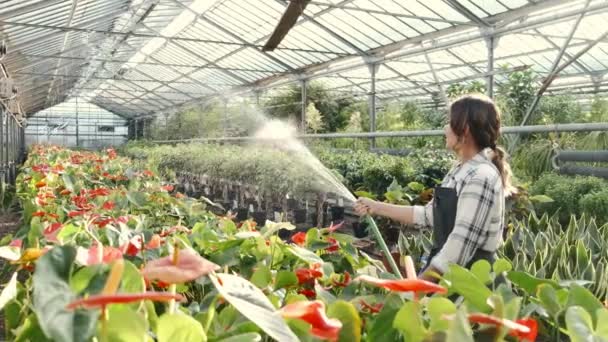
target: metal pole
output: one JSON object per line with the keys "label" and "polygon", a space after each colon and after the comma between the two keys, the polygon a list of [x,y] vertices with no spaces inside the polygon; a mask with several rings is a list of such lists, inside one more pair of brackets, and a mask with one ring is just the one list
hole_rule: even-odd
{"label": "metal pole", "polygon": [[76,102],[75,100],[76,106],[75,120],[76,124],[75,130],[76,136],[75,135],[76,142],[76,147],[80,146],[79,145],[79,112],[78,101],[78,97],[76,97]]}
{"label": "metal pole", "polygon": [[224,106],[223,107],[223,118],[222,122],[223,134],[225,136],[227,136],[227,119],[228,103],[228,99],[225,98],[223,102]]}
{"label": "metal pole", "polygon": [[306,133],[307,129],[306,112],[308,104],[308,100],[307,91],[308,82],[306,79],[302,79],[301,82],[301,122],[302,132]]}
{"label": "metal pole", "polygon": [[[369,139],[373,138],[404,137],[442,136],[445,134],[443,130],[416,130],[412,131],[369,132],[355,133],[330,133],[308,134],[301,134],[295,137],[302,139],[327,139],[346,138]],[[517,126],[501,127],[502,134],[537,133],[566,132],[580,132],[603,131],[608,131],[608,122],[604,123],[563,124],[525,126]],[[214,141],[244,141],[256,139],[257,138],[246,136],[239,137],[228,137],[214,138],[192,139],[153,141],[159,143],[196,142],[195,141],[205,142]],[[268,137],[269,141],[275,138]]]}
{"label": "metal pole", "polygon": [[488,50],[488,62],[487,69],[488,75],[486,81],[486,95],[490,98],[494,98],[494,59],[495,41],[496,37],[491,36],[487,38],[486,42]]}
{"label": "metal pole", "polygon": [[[370,72],[371,83],[370,87],[370,91],[368,94],[368,101],[370,121],[370,132],[376,132],[376,117],[377,113],[376,96],[376,75],[380,64],[374,63],[368,63],[368,67]],[[376,148],[376,141],[375,137],[370,138],[371,148]]]}

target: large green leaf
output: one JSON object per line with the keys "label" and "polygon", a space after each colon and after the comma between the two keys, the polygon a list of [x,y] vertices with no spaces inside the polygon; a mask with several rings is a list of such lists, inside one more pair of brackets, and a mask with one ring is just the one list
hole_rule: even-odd
{"label": "large green leaf", "polygon": [[205,333],[201,324],[189,315],[179,314],[166,314],[161,316],[157,324],[157,332],[158,342],[190,341],[206,341]]}
{"label": "large green leaf", "polygon": [[464,310],[459,310],[454,317],[454,319],[450,321],[449,328],[447,335],[446,342],[474,342],[473,333]]}
{"label": "large green leaf", "polygon": [[575,306],[579,306],[583,308],[590,314],[593,319],[593,323],[597,322],[596,311],[603,307],[602,303],[588,290],[581,286],[575,284],[570,288],[568,300],[568,307]]}
{"label": "large green leaf", "polygon": [[457,309],[455,304],[450,300],[446,298],[442,297],[433,297],[428,300],[427,307],[428,313],[430,320],[430,332],[446,331],[449,327],[449,321],[444,318],[452,315],[456,313]]}
{"label": "large green leaf", "polygon": [[146,205],[147,201],[147,197],[145,193],[141,192],[131,191],[129,191],[126,196],[128,200],[136,206],[139,207]]}
{"label": "large green leaf", "polygon": [[247,333],[236,335],[231,336],[224,339],[221,339],[218,341],[223,342],[258,342],[262,340],[261,336],[257,333],[251,332],[252,333]]}
{"label": "large green leaf", "polygon": [[33,341],[38,342],[42,342],[53,341],[46,337],[43,331],[42,331],[34,314],[32,314],[26,318],[21,325],[13,342],[31,342]]}
{"label": "large green leaf", "polygon": [[532,294],[536,293],[537,287],[543,284],[546,284],[554,287],[555,288],[559,288],[559,284],[552,280],[537,278],[525,272],[519,271],[509,271],[507,277],[511,282],[517,286],[526,291],[527,293]]}
{"label": "large green leaf", "polygon": [[306,249],[296,246],[289,246],[288,249],[292,254],[304,261],[310,263],[323,263],[323,261],[319,256],[312,252]]}
{"label": "large green leaf", "polygon": [[281,271],[277,273],[275,285],[275,290],[282,288],[293,286],[298,284],[298,279],[294,272],[290,271]]}
{"label": "large green leaf", "polygon": [[390,342],[397,341],[399,334],[397,330],[393,327],[393,323],[396,315],[399,309],[386,303],[382,309],[375,318],[373,325],[370,330],[368,334],[368,340],[376,342]]}
{"label": "large green leaf", "polygon": [[465,298],[465,300],[479,310],[487,313],[491,311],[491,307],[488,305],[487,300],[492,293],[480,279],[479,279],[472,273],[466,269],[458,265],[451,265],[448,272],[445,277],[450,283],[450,288]]}
{"label": "large green leaf", "polygon": [[88,340],[94,334],[98,311],[69,310],[65,307],[76,298],[68,283],[72,266],[76,255],[76,249],[70,246],[59,246],[52,249],[40,258],[36,264],[36,271],[33,277],[33,289],[34,309],[40,325],[46,336],[55,340],[64,342]]}
{"label": "large green leaf", "polygon": [[264,288],[271,282],[272,278],[272,276],[269,267],[265,265],[259,265],[253,274],[250,281],[259,288],[263,289]]}
{"label": "large green leaf", "polygon": [[600,338],[595,339],[593,325],[590,314],[585,309],[579,306],[571,306],[566,312],[566,324],[569,336],[572,342],[604,342],[607,341]]}
{"label": "large green leaf", "polygon": [[14,299],[17,295],[17,272],[15,272],[11,277],[11,278],[5,287],[0,295],[0,310],[2,310],[7,303]]}
{"label": "large green leaf", "polygon": [[551,285],[543,284],[538,287],[538,297],[540,301],[543,306],[552,317],[556,318],[560,314],[563,308],[561,304],[558,299],[556,290]]}
{"label": "large green leaf", "polygon": [[148,326],[148,322],[143,315],[139,314],[128,306],[120,305],[114,305],[109,307],[108,312],[107,330],[109,341],[118,342],[144,341],[147,334]]}
{"label": "large green leaf", "polygon": [[351,303],[341,300],[337,300],[329,305],[327,315],[331,318],[335,318],[341,321],[343,325],[340,331],[338,342],[357,342],[361,340],[361,319],[356,309]]}
{"label": "large green leaf", "polygon": [[393,322],[393,327],[401,331],[406,341],[418,342],[423,340],[427,333],[422,320],[422,314],[419,302],[406,302],[397,313]]}
{"label": "large green leaf", "polygon": [[215,275],[210,275],[210,279],[220,294],[244,316],[256,324],[271,337],[279,341],[298,341],[298,339],[289,328],[283,318],[277,314],[277,310],[263,292],[250,282],[238,276],[229,274],[219,274]]}
{"label": "large green leaf", "polygon": [[489,262],[486,260],[479,260],[472,265],[471,269],[471,273],[472,273],[481,281],[485,284],[489,284],[492,280],[490,274],[491,270],[491,266]]}
{"label": "large green leaf", "polygon": [[65,188],[72,192],[72,193],[76,193],[80,190],[76,185],[77,183],[75,177],[70,173],[64,173],[62,176]]}

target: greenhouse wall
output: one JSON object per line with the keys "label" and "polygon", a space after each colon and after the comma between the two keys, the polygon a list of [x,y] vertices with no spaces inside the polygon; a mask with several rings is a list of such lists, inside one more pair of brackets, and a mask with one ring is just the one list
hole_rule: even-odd
{"label": "greenhouse wall", "polygon": [[128,138],[128,127],[126,119],[92,104],[73,99],[37,113],[28,119],[28,123],[25,133],[25,142],[28,147],[34,144],[46,143],[69,147],[80,147],[94,149],[98,149],[110,146],[117,146],[126,142]]}

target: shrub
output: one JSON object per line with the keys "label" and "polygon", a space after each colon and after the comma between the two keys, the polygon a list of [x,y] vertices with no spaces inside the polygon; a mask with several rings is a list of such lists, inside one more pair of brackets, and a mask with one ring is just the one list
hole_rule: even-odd
{"label": "shrub", "polygon": [[594,216],[599,223],[608,223],[608,189],[604,188],[604,190],[587,194],[582,197],[579,202],[579,206],[581,211],[590,216]]}

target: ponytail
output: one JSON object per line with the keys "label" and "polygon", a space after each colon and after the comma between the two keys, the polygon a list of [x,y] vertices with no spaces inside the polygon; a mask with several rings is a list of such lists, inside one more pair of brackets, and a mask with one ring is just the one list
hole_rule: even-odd
{"label": "ponytail", "polygon": [[516,188],[512,184],[511,179],[512,173],[511,168],[508,162],[506,161],[507,157],[506,153],[502,147],[494,145],[490,147],[493,151],[492,162],[495,166],[499,172],[502,181],[503,187],[505,193],[505,197],[509,197],[517,192]]}

